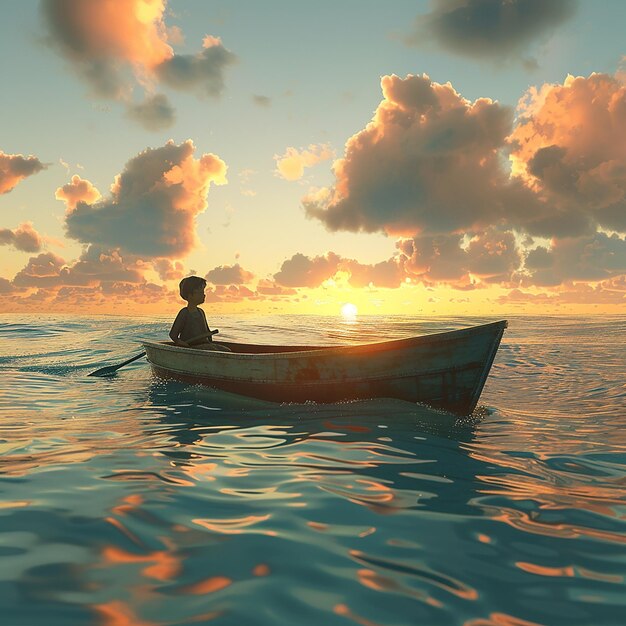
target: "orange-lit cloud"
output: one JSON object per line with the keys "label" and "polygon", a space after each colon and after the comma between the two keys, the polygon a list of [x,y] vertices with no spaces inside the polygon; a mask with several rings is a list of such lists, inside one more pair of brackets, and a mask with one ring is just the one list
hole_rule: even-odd
{"label": "orange-lit cloud", "polygon": [[416,19],[413,31],[405,40],[409,45],[421,45],[425,42],[434,41],[444,49],[459,55],[499,59],[520,53],[533,41],[545,37],[550,31],[573,15],[576,7],[576,2],[569,0],[434,0],[432,10]]}
{"label": "orange-lit cloud", "polygon": [[393,288],[399,286],[407,276],[404,267],[406,256],[402,255],[371,265],[361,263],[353,259],[344,258],[333,252],[329,252],[324,255],[311,257],[298,253],[283,262],[280,271],[273,275],[275,283],[284,287],[304,287],[313,288],[321,286],[324,282],[335,277],[339,271],[346,275],[348,284],[354,287],[376,286]]}
{"label": "orange-lit cloud", "polygon": [[299,253],[284,261],[280,270],[273,277],[278,284],[290,287],[319,287],[327,280],[335,278],[339,272],[344,274],[348,284],[353,287],[370,287],[397,288],[408,281],[428,285],[445,284],[457,289],[465,290],[476,287],[483,283],[509,283],[515,279],[518,284],[522,281],[517,274],[523,267],[524,256],[512,233],[488,230],[466,240],[462,235],[419,236],[398,240],[396,244],[399,254],[378,263],[366,264],[329,252],[324,255],[309,257]]}
{"label": "orange-lit cloud", "polygon": [[276,172],[283,178],[290,181],[300,180],[303,177],[305,168],[311,167],[322,161],[333,158],[334,154],[333,150],[326,144],[320,145],[311,145],[306,149],[299,150],[293,147],[288,147],[284,155],[275,155],[274,158],[276,162]]}
{"label": "orange-lit cloud", "polygon": [[195,146],[189,140],[179,145],[169,142],[163,147],[146,150],[128,162],[123,172],[116,177],[109,197],[97,202],[77,201],[77,197],[89,187],[81,179],[57,190],[57,196],[67,202],[66,227],[68,236],[85,243],[92,243],[139,256],[144,259],[157,258],[181,258],[197,245],[195,218],[208,207],[206,198],[210,184],[225,185],[227,167],[223,161],[213,154],[204,154],[198,160],[193,157]]}
{"label": "orange-lit cloud", "polygon": [[231,285],[217,285],[213,288],[208,288],[206,291],[206,302],[240,302],[244,300],[251,299],[251,300],[258,299],[258,294],[254,291],[243,285],[229,284]]}
{"label": "orange-lit cloud", "polygon": [[347,141],[344,157],[334,162],[336,182],[332,188],[305,197],[303,203],[307,214],[322,221],[329,230],[372,231],[382,230],[390,234],[413,235],[423,232],[435,234],[485,228],[503,220],[510,207],[527,216],[540,209],[531,193],[516,181],[511,181],[500,154],[512,125],[514,111],[484,97],[472,103],[460,96],[450,84],[440,85],[423,75],[406,77],[386,76],[382,78],[383,99],[370,123]]}
{"label": "orange-lit cloud", "polygon": [[164,258],[153,261],[153,266],[162,280],[174,280],[183,278],[184,274],[184,265],[179,261],[172,261],[169,259]]}
{"label": "orange-lit cloud", "polygon": [[101,194],[91,182],[77,175],[73,175],[70,183],[68,183],[57,189],[55,193],[55,198],[64,201],[68,210],[73,210],[79,202],[83,202],[87,204],[93,204],[101,198]]}
{"label": "orange-lit cloud", "polygon": [[0,245],[12,245],[18,250],[28,252],[37,252],[41,250],[43,241],[41,236],[33,227],[32,222],[24,222],[15,229],[0,229]]}
{"label": "orange-lit cloud", "polygon": [[334,276],[338,270],[341,259],[337,254],[330,252],[325,255],[312,258],[306,256],[300,253],[295,254],[289,259],[282,263],[280,271],[276,273],[273,277],[276,282],[286,287],[317,287],[324,281]]}
{"label": "orange-lit cloud", "polygon": [[207,281],[215,285],[240,285],[251,282],[254,277],[253,273],[242,268],[238,263],[232,266],[219,266],[209,271],[205,276]]}
{"label": "orange-lit cloud", "polygon": [[27,177],[37,173],[47,167],[37,157],[31,156],[25,157],[19,154],[7,154],[0,150],[0,194],[4,194],[10,192],[22,180]]}
{"label": "orange-lit cloud", "polygon": [[89,246],[77,261],[69,265],[65,260],[51,252],[42,253],[30,259],[26,266],[15,275],[13,285],[20,287],[41,287],[46,288],[68,286],[96,286],[107,281],[111,282],[140,283],[144,282],[143,274],[140,268],[132,262],[126,261],[121,257],[118,251],[105,250],[97,246]]}
{"label": "orange-lit cloud", "polygon": [[579,305],[587,305],[591,304],[596,306],[609,305],[618,305],[626,303],[626,284],[623,276],[609,281],[603,281],[593,285],[585,283],[568,283],[553,289],[549,288],[536,292],[516,288],[497,298],[498,304],[533,305],[550,305],[561,306],[574,304]]}
{"label": "orange-lit cloud", "polygon": [[[164,95],[153,95],[154,86],[161,82],[176,89],[193,90],[218,97],[224,86],[223,72],[226,66],[234,62],[235,56],[223,46],[218,37],[206,36],[203,41],[203,50],[195,55],[177,55],[170,44],[176,45],[184,39],[178,27],[167,28],[164,17],[168,0],[103,0],[99,2],[79,0],[44,0],[41,6],[50,45],[61,53],[82,78],[90,85],[93,95],[103,98],[121,100],[127,103],[129,118],[139,121],[148,130],[158,130],[171,125],[174,119],[174,111]],[[133,90],[139,86],[146,96],[141,104],[133,104]]]}
{"label": "orange-lit cloud", "polygon": [[[547,204],[554,206],[556,212],[546,217],[540,229],[548,236],[559,234],[567,221],[597,224],[604,228],[624,232],[626,228],[626,84],[606,74],[592,74],[587,78],[570,76],[560,85],[544,85],[541,89],[530,90],[522,100],[520,108],[522,115],[511,135],[513,172],[523,178]],[[555,217],[564,224],[555,223]]]}
{"label": "orange-lit cloud", "polygon": [[282,286],[272,280],[264,279],[258,280],[257,288],[257,292],[263,296],[272,297],[292,296],[298,293],[295,289]]}
{"label": "orange-lit cloud", "polygon": [[[439,86],[426,76],[382,77],[383,98],[370,124],[347,141],[344,157],[334,162],[335,185],[310,192],[302,201],[307,214],[322,221],[329,230],[380,231],[405,236],[396,244],[407,259],[401,271],[427,284],[443,282],[464,290],[480,282],[504,285],[555,285],[571,281],[597,282],[626,272],[624,260],[626,216],[626,88],[617,78],[594,74],[587,78],[568,78],[563,85],[547,85],[530,91],[520,104],[520,117],[515,123],[512,111],[485,98],[469,103],[448,84]],[[282,269],[285,280],[289,281],[289,269],[302,276],[302,260],[295,257]],[[601,232],[601,228],[617,233],[610,236]],[[552,240],[547,248],[542,239]]]}
{"label": "orange-lit cloud", "polygon": [[373,264],[363,264],[355,260],[349,259],[343,259],[338,268],[349,273],[348,283],[354,287],[363,287],[372,286],[390,288],[397,288],[404,282],[407,277],[405,266],[406,259],[403,256],[391,258],[381,262]]}

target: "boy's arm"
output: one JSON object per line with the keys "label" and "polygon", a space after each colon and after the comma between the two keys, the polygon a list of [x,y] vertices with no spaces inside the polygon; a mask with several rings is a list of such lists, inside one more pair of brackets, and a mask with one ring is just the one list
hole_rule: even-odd
{"label": "boy's arm", "polygon": [[[209,328],[207,319],[204,310],[199,308],[198,310],[200,311],[203,317],[205,325],[207,332],[212,333]],[[208,337],[208,341],[211,342],[213,341],[212,336],[213,335],[209,335]]]}
{"label": "boy's arm", "polygon": [[177,345],[185,347],[189,347],[189,344],[185,341],[179,338],[180,333],[184,327],[186,320],[186,309],[183,308],[178,314],[172,325],[169,335],[172,341]]}

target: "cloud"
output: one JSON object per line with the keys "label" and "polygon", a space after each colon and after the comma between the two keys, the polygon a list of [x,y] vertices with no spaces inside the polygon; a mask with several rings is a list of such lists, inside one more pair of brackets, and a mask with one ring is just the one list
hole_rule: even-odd
{"label": "cloud", "polygon": [[260,279],[257,285],[257,292],[262,295],[271,297],[296,295],[298,293],[295,289],[283,286],[279,284],[274,280]]}
{"label": "cloud", "polygon": [[[464,99],[449,85],[434,84],[427,76],[382,77],[383,99],[370,123],[346,142],[344,157],[334,162],[335,183],[330,187],[310,191],[302,200],[306,215],[320,220],[329,231],[380,231],[401,236],[398,246],[408,258],[406,271],[426,282],[444,281],[462,289],[476,282],[508,284],[516,280],[534,280],[544,285],[561,283],[569,279],[597,281],[622,270],[613,267],[622,241],[601,233],[626,233],[626,86],[613,76],[593,74],[587,78],[568,78],[563,85],[545,85],[530,90],[520,102],[517,121],[511,110],[483,97],[472,103]],[[584,267],[572,261],[556,262],[565,251],[589,244],[598,252]],[[552,250],[533,250],[535,237],[553,240]],[[599,252],[608,247],[610,255]]]}
{"label": "cloud", "polygon": [[334,153],[330,147],[325,143],[320,145],[311,145],[306,149],[299,150],[293,147],[288,147],[284,155],[275,155],[274,158],[277,164],[276,172],[283,178],[290,181],[300,180],[303,177],[305,168],[311,167],[322,161],[333,158]]}
{"label": "cloud", "polygon": [[595,282],[626,274],[626,238],[615,234],[609,235],[599,232],[587,237],[553,239],[549,248],[539,246],[528,253],[525,265],[528,276],[523,279],[523,285],[553,286],[573,281],[586,282]]}
{"label": "cloud", "polygon": [[161,94],[157,94],[146,98],[143,102],[136,104],[128,104],[126,113],[129,118],[140,123],[146,130],[157,131],[167,128],[173,125],[175,121],[175,111],[165,96]]}
{"label": "cloud", "polygon": [[256,293],[247,287],[240,285],[217,285],[216,287],[207,289],[206,296],[206,302],[239,302],[250,299],[259,299]]}
{"label": "cloud", "polygon": [[272,101],[270,97],[261,95],[253,95],[252,98],[253,102],[258,106],[267,108],[267,107],[271,106]]}
{"label": "cloud", "polygon": [[467,289],[478,285],[477,279],[484,283],[509,282],[520,268],[523,260],[522,250],[517,243],[513,232],[491,229],[475,235],[466,242],[464,236],[457,234],[422,236],[401,240],[397,244],[398,248],[408,257],[404,267],[406,275],[428,284],[445,283],[458,289]]}
{"label": "cloud", "polygon": [[431,234],[480,230],[504,219],[507,211],[516,211],[526,219],[543,209],[520,181],[510,179],[501,154],[512,125],[514,111],[486,98],[481,98],[472,103],[461,97],[450,84],[441,85],[422,75],[402,79],[396,76],[384,76],[381,82],[384,97],[370,123],[346,142],[345,156],[333,164],[336,181],[332,188],[318,191],[303,198],[303,204],[307,215],[321,220],[329,230],[374,231],[382,230],[390,234],[412,235],[422,232]]}
{"label": "cloud", "polygon": [[163,258],[165,259],[158,259],[153,262],[153,267],[162,280],[175,280],[182,279],[184,275],[184,265],[179,261],[173,261]]}
{"label": "cloud", "polygon": [[91,245],[83,252],[78,260],[71,264],[67,263],[64,259],[50,252],[42,253],[35,257],[31,257],[25,267],[17,273],[13,280],[13,284],[18,287],[59,288],[65,286],[97,286],[107,281],[112,282],[139,283],[144,282],[142,267],[133,259],[123,259],[118,250],[109,250]]}
{"label": "cloud", "polygon": [[553,29],[567,20],[575,13],[577,3],[572,0],[434,0],[432,12],[419,16],[416,20],[413,31],[405,39],[406,44],[419,46],[425,42],[434,41],[445,50],[459,55],[499,59],[519,54],[530,44],[549,35]]}
{"label": "cloud", "polygon": [[[44,24],[48,32],[47,43],[63,55],[96,97],[127,102],[127,115],[150,130],[160,130],[173,122],[175,113],[163,95],[154,95],[155,86],[160,83],[179,90],[194,91],[217,97],[224,90],[224,69],[236,59],[235,55],[226,49],[218,38],[207,35],[203,41],[203,50],[195,55],[176,55],[170,44],[180,44],[183,38],[179,27],[168,28],[164,20],[167,0],[123,0],[102,2],[79,0],[43,0],[41,7]],[[137,88],[144,91],[145,97],[142,104],[132,104],[133,91]]]}
{"label": "cloud", "polygon": [[545,85],[540,89],[531,89],[520,102],[521,116],[509,139],[512,149],[513,172],[520,177],[548,204],[554,208],[553,215],[538,221],[536,229],[550,236],[559,228],[553,224],[554,216],[568,223],[594,223],[609,230],[626,231],[626,85],[610,75],[594,73],[587,78],[569,76],[562,85]]}
{"label": "cloud", "polygon": [[41,250],[43,241],[42,238],[33,227],[32,222],[24,222],[15,229],[0,229],[0,245],[12,245],[18,250],[28,252],[37,252]]}
{"label": "cloud", "polygon": [[362,287],[373,286],[389,288],[398,288],[404,281],[407,276],[404,267],[404,257],[394,257],[378,263],[369,265],[360,263],[355,260],[347,259],[342,261],[339,265],[340,270],[347,271],[350,275],[348,281],[351,286],[356,287]]}
{"label": "cloud", "polygon": [[0,194],[4,194],[10,192],[22,180],[27,177],[35,174],[42,170],[48,168],[39,159],[33,156],[24,157],[22,154],[7,154],[0,150]]}
{"label": "cloud", "polygon": [[[226,183],[226,164],[214,154],[205,154],[196,160],[193,155],[195,148],[192,141],[188,140],[179,145],[170,142],[159,148],[146,150],[128,162],[123,172],[116,177],[109,197],[96,202],[85,200],[76,202],[73,194],[64,187],[57,190],[57,197],[67,197],[66,228],[68,236],[84,243],[91,243],[110,248],[118,248],[125,253],[137,255],[145,259],[162,258],[179,258],[190,252],[197,244],[195,218],[207,208],[206,197],[211,183],[219,185]],[[83,189],[85,181],[79,180],[74,185]]]}
{"label": "cloud", "polygon": [[346,273],[348,284],[354,287],[360,287],[371,286],[394,288],[399,286],[407,276],[404,270],[405,254],[374,264],[362,264],[355,260],[342,257],[333,252],[329,252],[324,255],[310,257],[297,253],[282,263],[281,270],[273,275],[274,283],[286,287],[306,287],[313,288],[318,287],[328,280],[333,279],[340,272]]}
{"label": "cloud", "polygon": [[12,282],[7,279],[0,277],[0,295],[13,294],[16,290]]}
{"label": "cloud", "polygon": [[195,91],[201,94],[217,97],[221,94],[224,88],[224,80],[223,75],[225,67],[235,62],[236,56],[224,47],[220,39],[206,36],[203,43],[204,49],[195,55],[174,55],[165,60],[155,67],[155,73],[159,80],[169,87],[180,90]]}
{"label": "cloud", "polygon": [[41,7],[44,20],[49,32],[49,43],[58,49],[72,64],[83,78],[88,81],[95,95],[107,98],[120,98],[132,88],[132,78],[138,77],[144,79],[159,65],[173,56],[173,51],[167,42],[167,32],[163,19],[165,0],[122,0],[118,2],[86,2],[82,0],[43,0]]}
{"label": "cloud", "polygon": [[74,210],[77,204],[81,202],[88,204],[93,204],[101,198],[101,194],[98,190],[90,181],[83,179],[77,175],[73,175],[70,183],[68,183],[59,188],[55,191],[55,198],[64,201],[68,210]]}
{"label": "cloud", "polygon": [[310,258],[300,253],[295,254],[292,258],[284,261],[279,272],[275,273],[273,277],[276,282],[287,287],[317,287],[324,281],[334,276],[338,270],[341,259],[337,254],[330,252],[325,255]]}
{"label": "cloud", "polygon": [[556,307],[562,307],[570,304],[599,306],[604,304],[611,305],[626,304],[626,285],[623,277],[612,281],[603,281],[593,286],[585,283],[567,284],[556,291],[551,291],[536,293],[515,289],[497,298],[498,304],[531,305],[550,305]]}
{"label": "cloud", "polygon": [[209,271],[205,277],[207,281],[215,285],[241,285],[250,282],[254,277],[253,273],[244,269],[238,264],[238,263],[232,266],[219,266]]}

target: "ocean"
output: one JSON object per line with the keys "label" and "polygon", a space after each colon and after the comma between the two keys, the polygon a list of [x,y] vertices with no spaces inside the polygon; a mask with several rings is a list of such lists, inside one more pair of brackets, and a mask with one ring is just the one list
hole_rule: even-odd
{"label": "ocean", "polygon": [[[413,625],[512,626],[626,625],[626,317],[512,317],[474,416],[462,419],[407,402],[380,399],[324,405],[270,403],[154,377],[143,358],[107,378],[87,377],[88,372],[141,353],[140,339],[166,339],[170,318],[0,315],[0,625],[5,626],[171,626],[194,625],[404,626]],[[225,341],[330,345],[369,342],[449,330],[492,321],[496,318],[406,317],[210,316]]]}

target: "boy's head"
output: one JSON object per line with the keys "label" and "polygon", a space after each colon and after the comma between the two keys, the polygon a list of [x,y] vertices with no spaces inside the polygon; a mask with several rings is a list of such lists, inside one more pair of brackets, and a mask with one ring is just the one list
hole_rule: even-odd
{"label": "boy's head", "polygon": [[198,289],[204,289],[207,283],[205,279],[197,276],[189,276],[182,279],[179,285],[179,289],[181,298],[188,301],[192,293]]}

